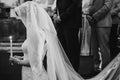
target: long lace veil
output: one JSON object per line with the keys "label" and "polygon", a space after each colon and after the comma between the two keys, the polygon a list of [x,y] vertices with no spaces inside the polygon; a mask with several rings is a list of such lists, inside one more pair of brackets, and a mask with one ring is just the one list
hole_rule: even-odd
{"label": "long lace veil", "polygon": [[[27,31],[27,38],[26,40],[28,44],[28,48],[27,46],[29,58],[30,64],[33,74],[34,80],[84,80],[73,68],[62,47],[58,39],[56,34],[57,34],[51,19],[45,10],[38,4],[32,1],[30,2],[28,2],[24,3],[15,9],[18,15],[21,19],[25,26]],[[119,72],[120,62],[120,53],[102,72],[96,76],[90,79],[85,79],[88,80],[118,80],[116,79],[112,79],[113,76],[113,78],[118,75],[116,74],[120,75],[116,72]],[[47,45],[47,69],[46,71],[48,79],[43,79],[44,78],[46,78],[43,73],[44,71],[43,62],[44,54],[45,56],[44,49],[45,45]],[[118,78],[119,80],[119,75]],[[43,78],[41,77],[43,76]]]}
{"label": "long lace veil", "polygon": [[45,10],[36,3],[32,1],[31,2],[27,2],[23,4],[15,9],[18,15],[21,19],[25,26],[27,31],[27,39],[26,39],[28,43],[29,47],[28,46],[28,51],[30,63],[34,76],[35,79],[39,79],[36,77],[40,77],[42,74],[43,67],[42,65],[42,61],[44,53],[44,47],[46,43],[47,45],[47,69],[48,79],[51,80],[83,80],[82,77],[77,74],[70,63],[59,41],[56,34],[56,31],[53,24],[51,19]]}

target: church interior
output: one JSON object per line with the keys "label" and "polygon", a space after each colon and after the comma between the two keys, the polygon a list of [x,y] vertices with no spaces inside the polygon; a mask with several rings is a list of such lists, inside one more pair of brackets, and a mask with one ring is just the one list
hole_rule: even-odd
{"label": "church interior", "polygon": [[[0,80],[21,80],[21,66],[16,64],[16,66],[14,63],[14,65],[9,62],[9,58],[11,54],[11,46],[9,45],[12,45],[12,51],[13,55],[18,55],[23,56],[23,53],[21,47],[22,44],[26,38],[26,30],[21,20],[14,17],[11,17],[10,14],[11,7],[7,6],[5,6],[5,4],[1,2],[0,3]],[[82,76],[82,77],[86,78],[90,78],[99,73],[95,73],[91,71],[93,71],[93,61],[91,57],[92,56],[86,56],[88,57],[81,56],[80,59],[80,65],[79,63],[80,67],[79,68],[81,69],[80,73]],[[118,48],[117,52],[119,52],[120,46],[120,36],[118,36],[117,46]],[[11,38],[9,37],[12,37],[12,44],[11,42]]]}

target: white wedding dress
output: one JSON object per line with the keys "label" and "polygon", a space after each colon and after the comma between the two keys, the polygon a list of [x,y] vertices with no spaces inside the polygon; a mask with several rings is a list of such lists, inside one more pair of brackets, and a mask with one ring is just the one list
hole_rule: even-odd
{"label": "white wedding dress", "polygon": [[[47,75],[47,72],[45,71],[44,67],[42,67],[41,71],[42,73],[39,75],[39,73],[37,75],[39,75],[40,76],[35,78],[35,77],[33,77],[33,73],[34,73],[33,70],[31,69],[31,67],[28,66],[22,66],[22,80],[48,80],[48,75]],[[23,58],[24,60],[29,60],[28,46],[30,45],[28,44],[28,40],[25,40],[24,43],[22,44],[22,49],[24,54],[24,58]],[[40,6],[45,8],[45,6],[43,6],[43,4],[41,5]],[[45,50],[43,54],[45,54],[46,51],[46,49],[44,49]],[[20,11],[25,10],[25,8]],[[28,6],[28,4],[25,5]],[[22,8],[22,7],[21,7]],[[44,57],[44,56],[43,56]],[[42,64],[41,64],[42,65]],[[42,74],[42,75],[41,74]]]}
{"label": "white wedding dress", "polygon": [[[24,59],[28,59],[30,63],[30,67],[27,67],[23,66],[22,71],[22,79],[25,80],[61,80],[82,80],[81,76],[78,75],[73,68],[70,63],[61,46],[57,37],[56,31],[53,24],[51,19],[50,17],[45,10],[41,5],[33,1],[31,1],[23,4],[16,8],[15,9],[15,10],[20,18],[24,24],[26,28],[26,35],[27,39],[25,41],[22,46],[24,53]],[[45,70],[43,64],[43,60],[46,53],[47,57],[47,70]]]}
{"label": "white wedding dress", "polygon": [[[16,8],[15,9],[15,10],[17,14],[24,24],[26,28],[26,39],[22,46],[24,54],[24,59],[28,59],[30,64],[30,67],[27,67],[23,66],[22,71],[22,80],[111,80],[115,73],[120,63],[120,55],[114,60],[98,75],[90,79],[83,79],[73,68],[62,47],[57,37],[57,34],[51,19],[50,17],[45,10],[41,5],[33,1],[31,1],[29,2],[23,3],[23,4]],[[43,65],[43,61],[45,54],[47,57],[47,70],[45,70]]]}
{"label": "white wedding dress", "polygon": [[[38,79],[36,79],[33,77],[33,73],[31,67],[27,66],[22,66],[22,80],[48,80],[48,76],[46,71],[45,70],[43,66],[42,69],[43,67],[42,71],[42,75],[40,75]],[[22,59],[26,60],[29,60],[29,55],[27,47],[29,46],[27,42],[27,41],[26,39],[22,45],[22,49],[24,53],[24,58]]]}
{"label": "white wedding dress", "polygon": [[[22,66],[22,80],[33,80],[33,77],[32,74],[33,76],[31,68],[26,66]],[[27,41],[24,41],[23,45],[22,43],[22,48],[24,55],[23,59],[26,60],[30,59],[28,57],[27,45]]]}

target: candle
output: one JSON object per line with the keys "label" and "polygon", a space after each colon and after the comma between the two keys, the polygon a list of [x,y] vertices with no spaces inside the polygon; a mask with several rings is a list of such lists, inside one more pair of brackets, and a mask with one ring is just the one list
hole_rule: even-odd
{"label": "candle", "polygon": [[9,36],[10,42],[10,57],[13,57],[12,46],[12,36]]}

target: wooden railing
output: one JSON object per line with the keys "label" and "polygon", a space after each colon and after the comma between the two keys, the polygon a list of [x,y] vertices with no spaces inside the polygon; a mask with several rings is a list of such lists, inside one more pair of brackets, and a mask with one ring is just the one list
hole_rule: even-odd
{"label": "wooden railing", "polygon": [[[18,43],[13,43],[12,47],[13,53],[22,53],[23,52],[21,47],[22,43],[22,42]],[[0,43],[0,51],[6,51],[6,53],[10,53],[10,43],[8,42],[2,42],[4,43]]]}
{"label": "wooden railing", "polygon": [[26,30],[24,26],[21,21],[21,20],[16,19],[12,18],[7,18],[9,19],[1,19],[0,22],[0,51],[6,51],[6,53],[10,53],[10,43],[9,36],[12,36],[13,41],[12,46],[13,53],[22,53],[22,51],[21,46],[25,39]]}

